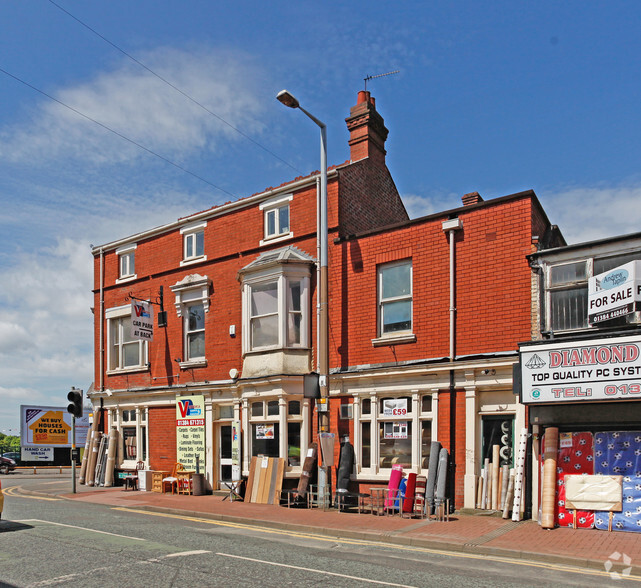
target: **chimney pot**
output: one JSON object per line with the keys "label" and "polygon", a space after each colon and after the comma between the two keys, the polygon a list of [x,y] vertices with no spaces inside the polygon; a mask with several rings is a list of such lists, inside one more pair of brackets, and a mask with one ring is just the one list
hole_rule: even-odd
{"label": "chimney pot", "polygon": [[476,204],[483,202],[483,199],[478,192],[471,192],[463,195],[462,200],[464,206],[468,206]]}

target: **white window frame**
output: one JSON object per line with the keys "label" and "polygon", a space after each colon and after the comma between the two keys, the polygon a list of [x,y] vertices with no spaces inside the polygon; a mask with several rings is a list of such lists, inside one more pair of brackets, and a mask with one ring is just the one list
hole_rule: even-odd
{"label": "white window frame", "polygon": [[[305,269],[290,269],[283,267],[281,271],[244,279],[243,284],[243,345],[244,353],[257,352],[273,349],[309,349],[309,324],[310,320],[309,307],[309,271]],[[277,284],[277,313],[269,313],[278,315],[278,339],[274,344],[259,346],[253,346],[252,339],[252,321],[261,317],[258,315],[252,316],[252,292],[254,287],[273,283]],[[288,341],[288,326],[290,315],[294,312],[289,307],[288,295],[290,286],[294,282],[300,282],[300,310],[295,313],[300,315],[300,342],[292,343]]]}
{"label": "white window frame", "polygon": [[[135,341],[129,341],[126,343],[132,345],[138,344],[138,350],[139,364],[130,366],[123,366],[123,344],[122,333],[127,328],[123,323],[122,319],[131,317],[131,305],[125,305],[105,310],[105,318],[107,330],[107,374],[114,374],[128,372],[134,372],[145,371],[149,369],[148,356],[148,342],[143,340]],[[117,367],[111,368],[114,350],[115,351],[113,342],[115,333],[114,329],[118,329],[119,338]]]}
{"label": "white window frame", "polygon": [[[372,340],[373,346],[389,345],[393,343],[406,343],[413,342],[417,339],[413,332],[414,325],[413,314],[413,262],[412,258],[405,258],[405,259],[378,265],[376,270],[377,272],[377,338]],[[409,280],[410,292],[407,294],[383,299],[383,274],[386,269],[405,265],[409,265]],[[384,332],[384,309],[385,305],[397,302],[409,302],[410,308],[410,325],[409,329],[388,332]]]}
{"label": "white window frame", "polygon": [[[183,331],[184,339],[183,343],[184,355],[184,361],[190,363],[206,361],[206,355],[192,355],[190,351],[191,347],[190,342],[190,335],[202,333],[205,337],[205,325],[203,324],[202,328],[190,329],[190,309],[195,306],[202,307],[204,312],[204,305],[201,301],[197,301],[185,305],[185,311],[183,321]],[[205,317],[203,317],[203,321],[205,321]]]}
{"label": "white window frame", "polygon": [[[119,433],[120,442],[118,445],[118,459],[119,467],[123,469],[135,469],[138,461],[142,461],[147,469],[149,461],[149,441],[148,436],[149,432],[147,415],[148,407],[127,406],[120,406],[110,411],[112,425],[115,425]],[[125,455],[123,444],[123,428],[135,428],[136,432],[136,457],[132,460]],[[124,415],[125,411],[129,415],[134,411],[134,420],[124,420]],[[145,459],[140,459],[145,452]]]}
{"label": "white window frame", "polygon": [[[204,235],[204,230],[207,224],[206,220],[201,222],[193,223],[181,228],[180,232],[182,236],[183,244],[183,258],[179,265],[183,266],[208,260],[204,252],[205,248]],[[203,245],[202,253],[197,253],[197,241],[199,235],[202,235]],[[187,253],[189,245],[193,247],[191,256]]]}
{"label": "white window frame", "polygon": [[133,280],[137,278],[137,275],[135,271],[135,251],[138,245],[134,244],[130,244],[119,248],[115,252],[118,258],[118,278],[116,279],[116,283],[120,283]]}
{"label": "white window frame", "polygon": [[177,316],[182,319],[183,325],[183,353],[181,361],[179,363],[182,369],[197,367],[203,367],[207,365],[207,356],[190,359],[187,355],[188,348],[187,343],[189,314],[188,310],[191,305],[202,304],[205,314],[205,321],[210,308],[209,297],[209,293],[210,281],[208,277],[197,274],[192,274],[187,276],[179,282],[169,287],[175,295],[175,305]]}
{"label": "white window frame", "polygon": [[[427,472],[427,464],[423,468],[422,442],[421,435],[423,422],[429,421],[431,425],[431,440],[437,439],[437,422],[438,398],[436,393],[414,390],[406,392],[378,394],[373,393],[355,396],[353,405],[354,423],[354,433],[357,477],[373,479],[389,479],[392,464],[384,468],[381,462],[381,440],[379,434],[380,423],[406,421],[411,422],[412,433],[408,438],[411,444],[411,471],[419,474]],[[380,413],[383,399],[408,397],[408,413],[403,416],[385,416]],[[362,454],[363,448],[362,423],[370,423],[370,467],[362,467]],[[422,412],[422,396],[431,396],[431,410]],[[370,400],[370,414],[362,414],[362,404],[364,400]]]}
{"label": "white window frame", "polygon": [[[264,238],[260,241],[260,245],[271,244],[292,238],[294,235],[291,229],[291,210],[290,203],[293,199],[293,195],[280,196],[266,201],[259,205],[259,210],[263,211],[264,225]],[[280,226],[280,210],[287,207],[288,226],[286,231],[282,230]],[[269,219],[270,215],[274,215],[274,221],[275,229],[273,233],[269,233]]]}

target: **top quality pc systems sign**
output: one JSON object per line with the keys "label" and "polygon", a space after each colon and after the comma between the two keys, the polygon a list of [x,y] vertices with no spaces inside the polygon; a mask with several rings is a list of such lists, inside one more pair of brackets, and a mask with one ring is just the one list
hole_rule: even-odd
{"label": "top quality pc systems sign", "polygon": [[521,366],[522,380],[521,403],[526,404],[615,400],[641,400],[641,336],[568,342],[564,344],[530,345],[521,345]]}
{"label": "top quality pc systems sign", "polygon": [[588,283],[588,318],[591,325],[596,324],[630,314],[635,311],[635,303],[641,300],[641,261],[635,260],[604,273],[591,277]]}

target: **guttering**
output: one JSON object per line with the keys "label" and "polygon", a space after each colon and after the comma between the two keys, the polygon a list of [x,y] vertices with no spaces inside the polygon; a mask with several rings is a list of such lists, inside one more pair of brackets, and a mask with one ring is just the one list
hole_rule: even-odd
{"label": "guttering", "polygon": [[[248,207],[279,194],[294,191],[317,182],[317,174],[286,184],[249,197],[232,202],[185,217],[173,222],[114,241],[92,248],[94,256],[104,250],[111,250],[125,244],[146,239],[159,234],[165,233],[187,224],[200,220],[214,218],[241,209]],[[335,168],[327,172],[328,177],[338,176],[338,169]]]}

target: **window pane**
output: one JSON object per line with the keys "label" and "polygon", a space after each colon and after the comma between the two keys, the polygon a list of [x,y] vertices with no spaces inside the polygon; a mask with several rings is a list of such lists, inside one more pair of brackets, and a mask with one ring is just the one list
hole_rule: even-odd
{"label": "window pane", "polygon": [[140,345],[136,340],[136,342],[123,345],[123,367],[136,366],[140,365],[139,352]]}
{"label": "window pane", "polygon": [[252,424],[252,456],[262,455],[270,457],[279,457],[279,423],[269,423],[267,424]]}
{"label": "window pane", "polygon": [[424,412],[431,412],[432,408],[432,396],[430,395],[424,395],[421,400],[421,411]]}
{"label": "window pane", "polygon": [[220,459],[232,459],[232,426],[221,426],[220,437],[221,442],[220,451]]}
{"label": "window pane", "polygon": [[363,415],[369,415],[371,412],[371,399],[367,398],[369,399],[363,399],[361,402],[361,411]]}
{"label": "window pane", "polygon": [[205,328],[204,307],[201,303],[198,305],[194,305],[189,307],[189,322],[188,327],[189,331],[193,331],[203,329]]}
{"label": "window pane", "polygon": [[203,256],[204,254],[204,232],[202,231],[195,234],[196,247],[195,248],[195,255],[198,256]]}
{"label": "window pane", "polygon": [[279,220],[279,233],[285,233],[289,232],[289,205],[278,208]]}
{"label": "window pane", "polygon": [[302,315],[300,314],[289,313],[288,319],[287,330],[287,344],[288,346],[301,344],[301,327]]}
{"label": "window pane", "polygon": [[262,417],[263,415],[263,402],[253,402],[251,406],[251,415],[254,417]]}
{"label": "window pane", "polygon": [[136,460],[136,431],[135,427],[128,428],[122,428],[122,434],[124,449],[124,459],[129,460]]}
{"label": "window pane", "polygon": [[278,309],[278,286],[277,282],[270,282],[272,283],[260,284],[251,287],[251,316],[256,316],[277,313]]}
{"label": "window pane", "polygon": [[385,299],[392,297],[411,295],[411,263],[405,263],[403,264],[381,268],[382,282],[382,298]]}
{"label": "window pane", "polygon": [[390,421],[379,423],[380,453],[380,467],[385,468],[391,468],[392,465],[401,464],[410,467],[412,462],[411,447],[412,425],[412,421]]}
{"label": "window pane", "polygon": [[268,236],[276,234],[276,211],[271,210],[266,213],[267,231]]}
{"label": "window pane", "polygon": [[587,285],[582,287],[573,289],[554,291],[550,292],[552,323],[552,330],[561,330],[583,328],[587,328],[587,298],[588,294]]}
{"label": "window pane", "polygon": [[268,416],[278,416],[279,412],[279,401],[275,400],[277,401],[269,401],[267,405],[267,412]]}
{"label": "window pane", "polygon": [[550,273],[550,281],[551,285],[557,285],[580,280],[586,279],[586,262],[566,264],[552,267]]}
{"label": "window pane", "polygon": [[233,406],[231,405],[225,405],[220,407],[219,414],[219,418],[222,419],[229,419],[233,418]]}
{"label": "window pane", "polygon": [[287,424],[288,432],[288,466],[299,466],[301,463],[300,436],[300,432],[301,424],[297,422],[291,422]]}
{"label": "window pane", "polygon": [[290,281],[288,285],[288,309],[291,311],[301,311],[301,283],[298,281]]}
{"label": "window pane", "polygon": [[205,332],[200,332],[198,333],[193,333],[188,335],[188,358],[191,359],[198,357],[205,357]]}
{"label": "window pane", "polygon": [[594,259],[594,275],[597,275],[606,272],[630,261],[641,259],[641,251],[604,259]]}
{"label": "window pane", "polygon": [[290,401],[288,404],[288,413],[291,415],[299,415],[301,414],[301,410],[300,401]]}
{"label": "window pane", "polygon": [[194,257],[194,236],[192,235],[186,235],[185,238],[185,257],[188,258]]}
{"label": "window pane", "polygon": [[397,301],[383,304],[382,313],[383,333],[411,330],[411,301]]}
{"label": "window pane", "polygon": [[430,455],[431,444],[432,438],[431,421],[421,421],[421,468],[426,469],[428,468]]}
{"label": "window pane", "polygon": [[278,344],[278,315],[261,318],[252,319],[251,326],[251,344],[252,348],[274,345]]}
{"label": "window pane", "polygon": [[362,451],[361,461],[361,465],[363,468],[367,468],[371,467],[371,422],[363,422],[361,425]]}

